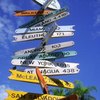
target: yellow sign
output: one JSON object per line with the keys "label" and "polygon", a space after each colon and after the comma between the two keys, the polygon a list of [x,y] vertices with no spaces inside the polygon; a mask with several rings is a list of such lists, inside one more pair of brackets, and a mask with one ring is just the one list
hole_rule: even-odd
{"label": "yellow sign", "polygon": [[63,96],[56,96],[47,94],[43,94],[29,93],[20,91],[6,90],[6,91],[8,94],[8,98],[4,99],[7,100],[78,100],[78,99],[77,95],[72,95],[67,97]]}
{"label": "yellow sign", "polygon": [[[39,82],[38,78],[36,74],[30,74],[28,73],[15,70],[11,70],[9,71],[13,74],[9,77],[9,79],[14,80],[26,82],[34,83],[39,84]],[[74,88],[74,84],[70,82],[65,81],[52,78],[46,77],[48,76],[43,76],[44,79],[47,85],[52,86],[62,87],[67,88]]]}

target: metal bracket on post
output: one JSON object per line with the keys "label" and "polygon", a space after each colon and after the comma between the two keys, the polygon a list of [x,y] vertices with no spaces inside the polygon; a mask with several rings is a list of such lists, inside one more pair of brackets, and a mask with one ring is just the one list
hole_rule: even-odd
{"label": "metal bracket on post", "polygon": [[46,26],[44,26],[44,29],[47,33],[42,40],[42,41],[40,45],[41,48],[45,48],[44,47],[47,43],[49,39],[49,37],[50,39],[52,35],[57,28],[57,24],[54,22]]}
{"label": "metal bracket on post", "polygon": [[40,71],[38,67],[36,67],[36,73],[38,78],[40,82],[41,87],[44,94],[49,94],[48,89],[48,87]]}

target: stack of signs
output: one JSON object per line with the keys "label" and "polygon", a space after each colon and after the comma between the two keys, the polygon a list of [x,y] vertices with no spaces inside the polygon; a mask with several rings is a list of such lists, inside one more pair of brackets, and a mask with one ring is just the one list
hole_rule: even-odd
{"label": "stack of signs", "polygon": [[[80,71],[77,66],[79,65],[79,63],[65,62],[55,62],[56,59],[71,57],[77,55],[77,52],[75,51],[60,51],[58,52],[55,50],[58,50],[64,48],[69,47],[74,45],[74,41],[70,41],[59,43],[51,44],[47,45],[48,41],[50,38],[65,37],[73,36],[75,30],[73,29],[74,25],[58,26],[56,22],[55,21],[65,17],[66,16],[70,15],[69,14],[68,10],[64,8],[61,8],[59,2],[56,0],[33,0],[42,5],[42,6],[40,10],[27,10],[15,11],[15,15],[18,16],[35,16],[36,18],[21,26],[17,29],[15,31],[16,35],[12,36],[14,37],[14,41],[12,42],[31,41],[37,39],[42,39],[42,42],[41,42],[39,47],[37,48],[30,48],[23,50],[22,50],[15,52],[15,55],[11,58],[13,58],[11,62],[15,67],[11,70],[10,71],[12,75],[10,76],[9,77],[10,80],[14,80],[18,81],[34,83],[39,84],[42,86],[43,91],[45,91],[44,94],[40,94],[28,93],[19,91],[15,91],[7,90],[7,92],[9,95],[7,99],[5,100],[16,100],[20,99],[25,100],[59,100],[57,99],[64,100],[78,100],[78,99],[77,95],[72,95],[68,97],[61,96],[57,96],[49,95],[47,86],[53,86],[67,88],[71,89],[74,88],[74,84],[73,83],[62,80],[51,78],[48,76],[61,75],[65,75],[76,74]],[[24,67],[25,69],[20,71],[20,67]],[[17,67],[15,66],[20,66],[19,68],[19,70],[15,69]],[[46,10],[47,7],[51,9],[53,10]],[[53,52],[54,51],[56,51],[57,52]],[[41,76],[44,75],[46,76]]]}

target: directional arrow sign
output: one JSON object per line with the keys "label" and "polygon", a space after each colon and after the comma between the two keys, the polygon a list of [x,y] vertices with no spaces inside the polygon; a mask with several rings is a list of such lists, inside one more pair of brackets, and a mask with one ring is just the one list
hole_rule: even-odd
{"label": "directional arrow sign", "polygon": [[33,48],[22,50],[15,52],[15,55],[19,55],[28,54],[33,54],[41,52],[50,52],[60,49],[67,47],[73,46],[74,44],[74,42],[72,41],[68,41],[70,42],[65,42],[59,43],[48,45],[43,48]]}
{"label": "directional arrow sign", "polygon": [[58,62],[53,62],[45,60],[34,60],[20,59],[14,59],[11,61],[12,65],[24,66],[37,67],[35,66],[42,67],[56,67],[69,68],[74,68],[80,64],[78,63],[72,63],[66,62],[62,63]]}
{"label": "directional arrow sign", "polygon": [[50,10],[43,10],[45,11],[41,10],[23,10],[19,11],[15,11],[15,16],[31,16],[42,15],[46,15],[50,13],[52,11]]}
{"label": "directional arrow sign", "polygon": [[76,51],[61,51],[63,52],[58,52],[44,53],[34,54],[26,55],[28,54],[24,55],[26,54],[22,55],[20,55],[16,56],[18,55],[13,56],[14,59],[39,59],[37,60],[41,59],[39,60],[46,59],[57,59],[61,58],[74,56],[78,54],[77,53]]}
{"label": "directional arrow sign", "polygon": [[[40,72],[41,70],[42,75],[49,75],[47,76],[52,75],[50,76],[59,75],[64,75],[68,74],[66,75],[75,74],[79,73],[80,69],[79,70],[76,66],[76,68],[39,68]],[[36,74],[36,69],[34,68],[28,68],[30,69],[25,69],[25,72],[32,74]]]}
{"label": "directional arrow sign", "polygon": [[[19,35],[15,35],[13,36],[15,40],[13,40],[13,42],[17,42],[26,41],[38,39],[43,39],[44,37],[47,33],[45,32],[40,32],[42,33],[37,33],[27,34]],[[75,34],[72,32],[54,32],[52,36],[50,37],[54,38],[61,37],[73,36]]]}
{"label": "directional arrow sign", "polygon": [[[59,2],[57,0],[53,0],[49,6],[48,7],[48,8],[55,9],[60,9],[61,8]],[[33,0],[36,2],[42,5],[44,5],[44,3],[48,0]]]}
{"label": "directional arrow sign", "polygon": [[63,96],[58,96],[46,94],[41,94],[31,93],[20,91],[10,90],[6,90],[7,94],[8,92],[8,97],[4,100],[78,100],[78,96],[76,95],[71,95],[67,97]]}
{"label": "directional arrow sign", "polygon": [[42,88],[44,94],[48,94],[49,92],[48,91],[48,87],[40,71],[38,67],[36,67],[36,73],[40,82],[40,84]]}
{"label": "directional arrow sign", "polygon": [[[38,78],[36,74],[30,74],[28,73],[15,70],[11,70],[9,71],[13,74],[9,77],[9,79],[19,81],[33,83],[39,84],[39,82]],[[70,82],[65,81],[52,78],[46,77],[48,76],[43,76],[44,80],[46,81],[47,85],[52,86],[60,87],[67,88],[74,88],[74,84]]]}
{"label": "directional arrow sign", "polygon": [[62,13],[58,15],[52,17],[52,16],[48,18],[46,18],[42,21],[39,22],[39,23],[32,25],[36,27],[37,26],[42,26],[43,24],[43,26],[51,23],[58,20],[63,18],[69,15],[69,13],[67,12],[63,12],[65,13]]}
{"label": "directional arrow sign", "polygon": [[[45,29],[41,26],[42,27],[37,27],[23,28],[19,28],[15,30],[15,33],[19,34],[22,33],[32,33],[41,32],[45,32]],[[76,31],[72,28],[76,25],[68,25],[66,26],[57,26],[57,30],[56,28],[55,32],[72,32]]]}
{"label": "directional arrow sign", "polygon": [[55,21],[65,17],[65,16],[69,15],[69,12],[66,11],[66,9],[62,9],[54,11],[49,14],[44,16],[45,17],[42,16],[34,20],[35,19],[33,19],[27,23],[19,27],[22,28],[28,28],[34,26],[36,27],[37,26],[47,25],[48,24]]}

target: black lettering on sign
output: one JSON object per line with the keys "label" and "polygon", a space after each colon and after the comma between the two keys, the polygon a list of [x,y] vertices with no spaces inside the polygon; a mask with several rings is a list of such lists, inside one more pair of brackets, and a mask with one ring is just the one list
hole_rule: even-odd
{"label": "black lettering on sign", "polygon": [[62,54],[66,55],[70,55],[70,52],[65,52]]}
{"label": "black lettering on sign", "polygon": [[41,96],[41,98],[40,96],[41,100],[48,100],[47,97],[48,96]]}
{"label": "black lettering on sign", "polygon": [[51,46],[53,47],[51,48],[57,48],[61,47],[61,44],[56,44]]}
{"label": "black lettering on sign", "polygon": [[49,66],[51,66],[54,65],[50,62],[42,62],[38,61],[38,64],[40,65],[47,66],[45,65]]}
{"label": "black lettering on sign", "polygon": [[21,98],[25,99],[25,95],[13,93],[11,94],[11,98]]}
{"label": "black lettering on sign", "polygon": [[57,63],[57,66],[62,67],[66,67],[66,64],[62,63]]}
{"label": "black lettering on sign", "polygon": [[31,60],[27,61],[20,61],[20,65],[21,64],[25,65],[34,64],[34,61],[29,61]]}
{"label": "black lettering on sign", "polygon": [[64,37],[64,32],[57,32],[57,36],[62,36],[63,35]]}
{"label": "black lettering on sign", "polygon": [[31,70],[29,71],[27,71],[27,73],[31,74],[35,71]]}

